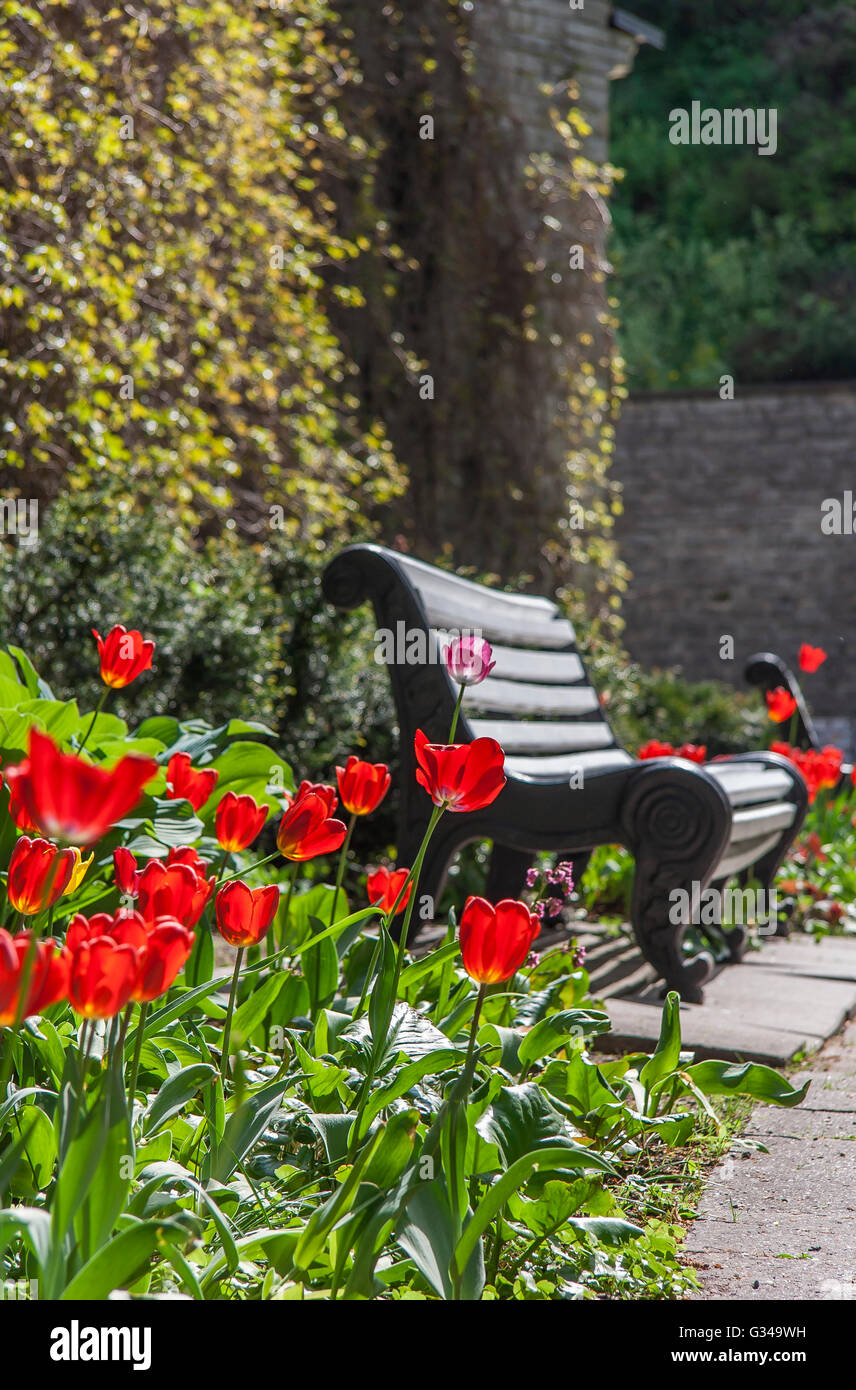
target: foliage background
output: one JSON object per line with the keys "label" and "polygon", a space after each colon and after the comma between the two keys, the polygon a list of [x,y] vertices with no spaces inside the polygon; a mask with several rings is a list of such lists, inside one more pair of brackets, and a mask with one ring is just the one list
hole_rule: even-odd
{"label": "foliage background", "polygon": [[[666,30],[664,51],[647,50],[628,81],[615,83],[612,95],[612,158],[626,173],[613,198],[615,234],[610,248],[618,276],[622,326],[620,336],[631,390],[707,387],[725,372],[744,382],[846,378],[856,373],[856,324],[851,310],[856,284],[856,245],[852,236],[856,206],[856,9],[836,0],[637,0],[632,10]],[[760,158],[753,148],[673,146],[668,139],[670,109],[689,108],[693,99],[711,107],[775,107],[778,112],[778,151]]]}

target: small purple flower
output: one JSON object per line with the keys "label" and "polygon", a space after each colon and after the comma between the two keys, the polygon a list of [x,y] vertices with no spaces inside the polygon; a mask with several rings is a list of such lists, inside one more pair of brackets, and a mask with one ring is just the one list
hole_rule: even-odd
{"label": "small purple flower", "polygon": [[544,900],[537,900],[532,906],[531,910],[535,916],[539,918],[539,920],[543,920],[546,904]]}
{"label": "small purple flower", "polygon": [[546,911],[548,918],[552,918],[556,916],[562,911],[563,903],[561,899],[553,897],[547,900],[546,907]]}
{"label": "small purple flower", "polygon": [[540,875],[538,868],[534,866],[529,868],[526,874],[526,887],[530,890],[534,888]]}
{"label": "small purple flower", "polygon": [[577,945],[574,950],[572,961],[574,968],[581,968],[586,957],[586,946]]}

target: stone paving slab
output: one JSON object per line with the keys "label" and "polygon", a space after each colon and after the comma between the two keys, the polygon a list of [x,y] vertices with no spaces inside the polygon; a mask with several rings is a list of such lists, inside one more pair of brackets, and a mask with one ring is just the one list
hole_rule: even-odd
{"label": "stone paving slab", "polygon": [[[856,1014],[856,939],[826,938],[817,943],[793,938],[768,942],[740,963],[724,967],[705,987],[705,1004],[683,1004],[681,1010],[684,1047],[695,1051],[699,1060],[709,1057],[757,1061],[779,1067],[801,1054],[814,1052]],[[649,985],[633,997],[607,998],[605,1002],[614,1030],[600,1042],[611,1051],[649,1050],[658,1040],[663,988]]]}
{"label": "stone paving slab", "polygon": [[698,1271],[702,1286],[697,1298],[704,1300],[856,1300],[856,1023],[850,1023],[843,1034],[829,1042],[798,1078],[812,1082],[804,1104],[791,1110],[758,1105],[743,1136],[759,1140],[769,1152],[743,1152],[739,1144],[715,1170],[703,1196],[698,1219],[691,1224],[684,1250],[688,1260]]}

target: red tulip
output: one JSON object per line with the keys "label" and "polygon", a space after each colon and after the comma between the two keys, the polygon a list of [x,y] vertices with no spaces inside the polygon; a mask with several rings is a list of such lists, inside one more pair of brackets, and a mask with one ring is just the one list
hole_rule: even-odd
{"label": "red tulip", "polygon": [[691,743],[686,743],[675,749],[675,756],[700,764],[705,763],[707,752],[707,747],[703,745],[695,745]]}
{"label": "red tulip", "polygon": [[505,785],[503,750],[494,739],[477,737],[471,744],[455,745],[431,744],[423,732],[418,730],[414,742],[417,764],[416,779],[432,798],[434,804],[455,812],[471,812],[485,807],[494,801]]}
{"label": "red tulip", "polygon": [[213,768],[199,770],[191,768],[191,759],[187,753],[176,753],[170,759],[167,766],[167,788],[166,795],[168,799],[187,799],[195,811],[199,810],[210,797],[219,778],[219,773]]}
{"label": "red tulip", "polygon": [[118,944],[129,945],[136,951],[146,946],[147,930],[141,915],[137,910],[129,911],[120,909],[114,913],[106,912],[96,913],[89,917],[80,912],[74,914],[68,925],[65,944],[72,953],[81,945],[102,937],[112,937]]}
{"label": "red tulip", "polygon": [[50,841],[22,836],[16,842],[9,863],[7,889],[9,900],[16,911],[31,916],[46,910],[60,898],[69,884],[80,854],[72,849],[60,850]]}
{"label": "red tulip", "polygon": [[790,719],[797,709],[797,703],[793,696],[782,687],[777,687],[773,691],[767,692],[765,696],[769,718],[776,723],[781,723]]}
{"label": "red tulip", "polygon": [[268,813],[266,805],[259,806],[251,795],[237,795],[229,790],[218,805],[215,817],[215,830],[218,843],[223,850],[234,852],[245,850],[255,839],[265,824]]}
{"label": "red tulip", "polygon": [[139,912],[120,911],[114,914],[98,913],[88,919],[81,914],[76,914],[68,926],[66,944],[73,953],[83,944],[108,937],[120,945],[131,947],[135,954],[136,975],[130,998],[137,1002],[150,1002],[168,989],[189,957],[194,941],[194,934],[174,918],[166,916],[157,918],[151,927],[147,925]]}
{"label": "red tulip", "polygon": [[51,738],[32,727],[30,732],[29,757],[24,763],[6,769],[6,775],[27,815],[44,836],[81,845],[93,844],[138,803],[144,786],[157,771],[157,763],[152,759],[129,755],[122,758],[111,771],[92,764],[73,754],[63,754]]}
{"label": "red tulip", "polygon": [[820,790],[837,786],[840,777],[843,758],[843,751],[829,744],[821,750],[805,750],[780,742],[772,742],[770,751],[787,758],[799,771],[807,786],[809,803],[813,804]]}
{"label": "red tulip", "polygon": [[314,783],[304,780],[300,785],[290,805],[295,803],[310,793],[320,796],[325,802],[328,816],[334,816],[339,800],[336,788],[328,784]]}
{"label": "red tulip", "polygon": [[804,643],[800,646],[799,655],[799,665],[801,670],[808,673],[814,673],[827,658],[827,654],[824,649]]}
{"label": "red tulip", "polygon": [[464,967],[470,977],[480,983],[488,984],[510,979],[524,963],[540,930],[539,920],[523,902],[507,899],[494,905],[479,897],[469,897],[466,902],[462,915],[459,935]]}
{"label": "red tulip", "polygon": [[205,878],[210,867],[209,861],[203,859],[195,848],[191,846],[171,847],[165,860],[167,867],[181,863],[192,868],[199,878]]}
{"label": "red tulip", "polygon": [[352,754],[348,759],[345,768],[337,766],[336,772],[339,791],[343,805],[349,813],[359,816],[373,813],[383,800],[389,788],[391,779],[387,764],[373,764],[359,760]]}
{"label": "red tulip", "polygon": [[84,1018],[109,1019],[120,1012],[131,999],[138,975],[138,953],[132,945],[121,943],[111,936],[98,936],[90,939],[82,939],[71,952],[68,986],[68,997],[73,1009]]}
{"label": "red tulip", "polygon": [[[33,824],[24,805],[21,801],[19,792],[14,782],[9,783],[9,812],[18,829],[27,834],[38,833],[38,827]],[[25,759],[17,766],[22,774],[29,774],[29,760]]]}
{"label": "red tulip", "polygon": [[283,856],[292,861],[305,861],[320,855],[333,852],[341,847],[347,832],[345,824],[329,817],[328,800],[320,795],[310,792],[296,799],[283,816],[277,832],[277,845]]}
{"label": "red tulip", "polygon": [[279,902],[279,888],[272,884],[254,890],[240,880],[232,880],[221,889],[216,898],[216,915],[218,928],[224,939],[232,945],[241,948],[258,944],[264,938],[275,916]]}
{"label": "red tulip", "polygon": [[130,850],[124,847],[119,847],[113,851],[114,873],[114,879],[121,894],[125,896],[136,897],[139,890],[139,871],[135,857]]}
{"label": "red tulip", "polygon": [[104,640],[94,628],[92,631],[97,643],[100,660],[101,678],[107,686],[115,689],[124,688],[145,671],[150,669],[155,646],[152,640],[144,640],[138,630],[128,631],[122,624],[116,624]]}
{"label": "red tulip", "polygon": [[[70,958],[68,951],[58,948],[56,941],[44,939],[37,943],[30,965],[26,1003],[20,1010],[20,1019],[41,1013],[67,996]],[[22,977],[32,938],[28,931],[13,935],[0,928],[0,1027],[13,1026],[18,1020]]]}
{"label": "red tulip", "polygon": [[147,926],[152,926],[157,918],[164,916],[175,918],[187,928],[193,928],[199,920],[217,885],[214,876],[207,880],[188,863],[165,863],[154,859],[149,861],[139,875],[138,888],[138,909]]}
{"label": "red tulip", "polygon": [[670,756],[675,756],[675,748],[669,743],[653,739],[638,748],[637,757],[640,760],[645,760]]}
{"label": "red tulip", "polygon": [[489,643],[482,637],[470,635],[456,638],[443,649],[443,657],[450,676],[457,683],[463,686],[481,683],[495,667],[496,663],[492,659],[492,649]]}
{"label": "red tulip", "polygon": [[189,958],[194,944],[194,933],[175,919],[167,916],[156,919],[153,929],[147,931],[145,945],[138,949],[136,981],[130,998],[137,1002],[150,1002],[168,990]]}
{"label": "red tulip", "polygon": [[[410,871],[404,867],[394,871],[381,867],[367,875],[367,895],[370,904],[381,907],[384,913],[388,915],[392,910]],[[396,910],[396,915],[403,912],[412,894],[413,885],[411,882]]]}

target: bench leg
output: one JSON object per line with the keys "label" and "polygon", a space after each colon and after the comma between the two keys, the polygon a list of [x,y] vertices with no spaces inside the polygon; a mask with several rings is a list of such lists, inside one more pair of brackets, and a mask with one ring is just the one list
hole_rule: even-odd
{"label": "bench leg", "polygon": [[491,852],[490,864],[486,885],[485,895],[488,901],[495,903],[508,898],[516,899],[520,898],[525,887],[526,873],[534,861],[534,854],[506,847],[495,842]]}
{"label": "bench leg", "polygon": [[[738,923],[731,926],[720,925],[716,929],[724,942],[728,951],[728,958],[731,963],[741,962],[744,952],[749,929],[745,925]],[[711,883],[710,887],[720,895],[724,892],[728,879],[720,879]],[[704,925],[700,928],[706,936]]]}
{"label": "bench leg", "polygon": [[695,775],[681,768],[657,768],[653,766],[637,770],[621,808],[621,826],[636,860],[631,915],[639,948],[668,986],[690,1002],[703,1002],[703,985],[714,970],[714,957],[705,950],[688,959],[681,950],[687,923],[680,910],[708,885],[725,849],[730,829],[730,811],[726,797],[710,778]]}

